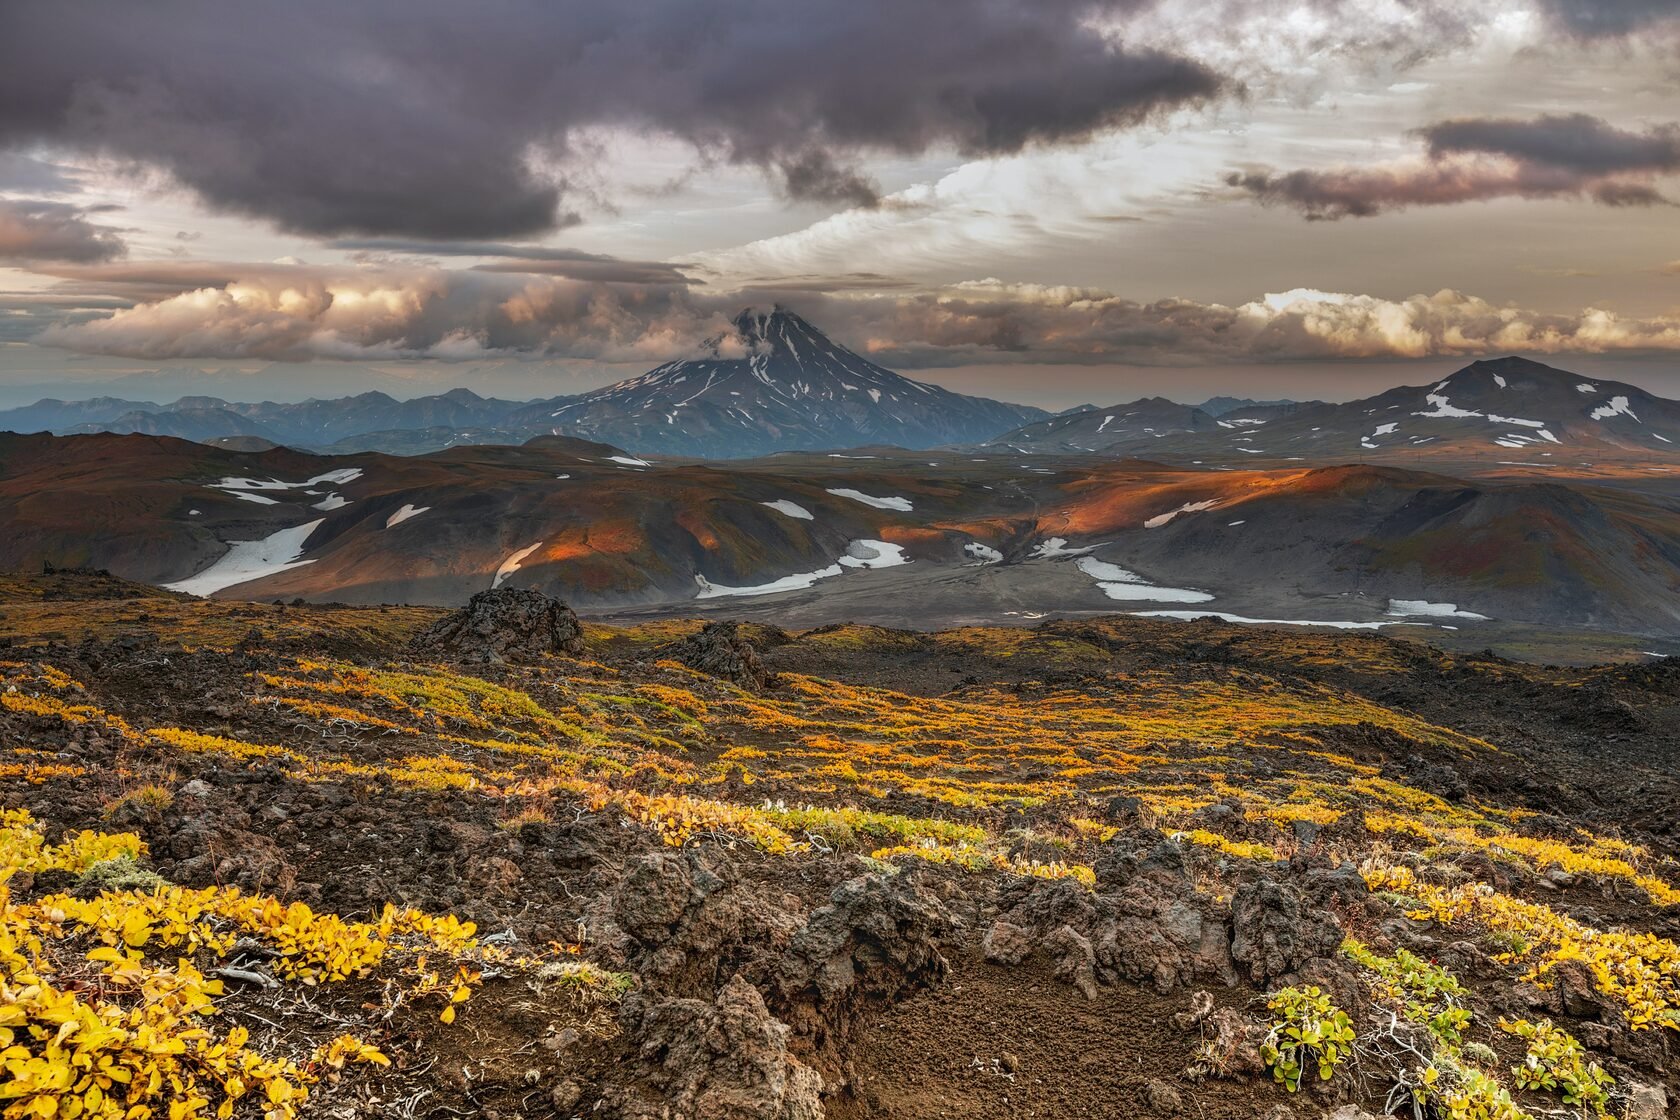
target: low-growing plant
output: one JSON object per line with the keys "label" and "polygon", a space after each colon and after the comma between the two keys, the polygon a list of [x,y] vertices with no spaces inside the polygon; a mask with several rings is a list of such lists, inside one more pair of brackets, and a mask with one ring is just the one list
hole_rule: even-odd
{"label": "low-growing plant", "polygon": [[86,868],[73,886],[72,893],[79,895],[97,894],[108,891],[129,892],[147,892],[168,886],[168,881],[154,871],[141,866],[134,857],[124,854],[93,863]]}
{"label": "low-growing plant", "polygon": [[1349,1016],[1334,1006],[1329,997],[1317,986],[1283,988],[1268,999],[1268,1008],[1275,1014],[1272,1026],[1261,1046],[1261,1056],[1277,1081],[1291,1093],[1298,1091],[1303,1077],[1315,1070],[1320,1080],[1329,1081],[1339,1065],[1350,1052],[1356,1037]]}
{"label": "low-growing plant", "polygon": [[1526,1041],[1527,1049],[1524,1062],[1513,1067],[1513,1075],[1518,1085],[1526,1089],[1559,1092],[1566,1104],[1591,1109],[1595,1116],[1606,1117],[1610,1091],[1615,1080],[1595,1062],[1589,1060],[1579,1041],[1547,1020],[1532,1022],[1521,1019],[1500,1019],[1500,1030]]}

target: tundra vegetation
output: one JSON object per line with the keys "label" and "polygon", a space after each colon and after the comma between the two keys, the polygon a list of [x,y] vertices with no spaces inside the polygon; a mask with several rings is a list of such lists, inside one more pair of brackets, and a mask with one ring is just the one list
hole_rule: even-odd
{"label": "tundra vegetation", "polygon": [[[921,1115],[859,1072],[904,1015],[961,977],[1040,974],[1056,1000],[1154,1008],[1177,1025],[1154,1033],[1144,1080],[1110,1087],[1164,1113],[1318,1115],[1344,1104],[1419,1118],[1644,1117],[1675,1087],[1667,1054],[1680,1025],[1680,870],[1659,819],[1673,810],[1673,787],[1647,783],[1647,803],[1628,811],[1574,787],[1601,765],[1580,744],[1626,751],[1604,788],[1652,781],[1644,750],[1674,727],[1678,674],[1660,668],[1567,670],[1450,655],[1400,640],[1121,621],[907,635],[854,626],[792,634],[744,626],[773,678],[747,688],[657,654],[698,626],[584,627],[586,653],[508,665],[418,657],[400,643],[437,612],[336,611],[253,636],[226,622],[227,603],[89,605],[79,633],[13,638],[0,687],[0,1117],[68,1118],[540,1115],[643,1115],[659,1095],[723,1117]],[[741,1059],[692,1054],[682,1039],[727,1021]],[[962,1052],[955,1064],[1015,1085],[1017,1056]],[[158,621],[113,635],[110,618],[138,608]],[[998,1086],[976,1074],[963,1090],[992,1100]],[[259,627],[287,613],[249,607]]]}

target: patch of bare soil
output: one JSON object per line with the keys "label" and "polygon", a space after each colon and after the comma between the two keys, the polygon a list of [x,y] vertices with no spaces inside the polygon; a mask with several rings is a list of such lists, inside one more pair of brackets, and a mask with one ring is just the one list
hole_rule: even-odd
{"label": "patch of bare soil", "polygon": [[[1129,984],[1101,989],[1096,1000],[1069,999],[1068,987],[1042,967],[1007,967],[967,958],[940,988],[915,994],[869,1018],[857,1032],[851,1054],[852,1086],[828,1104],[832,1120],[1012,1120],[1024,1117],[1195,1117],[1201,1120],[1244,1120],[1265,1115],[1279,1100],[1271,1085],[1248,1086],[1190,1079],[1185,1074],[1201,1042],[1200,1030],[1175,1028],[1172,1016],[1188,1011],[1192,994],[1183,990],[1166,997]],[[1221,1003],[1242,1005],[1253,992],[1244,988],[1221,993]]]}

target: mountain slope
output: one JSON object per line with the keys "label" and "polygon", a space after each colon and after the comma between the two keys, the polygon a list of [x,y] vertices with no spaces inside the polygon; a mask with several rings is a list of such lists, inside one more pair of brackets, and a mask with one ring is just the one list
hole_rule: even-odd
{"label": "mountain slope", "polygon": [[1204,437],[1168,440],[1160,451],[1209,460],[1225,451],[1320,462],[1446,460],[1535,461],[1540,465],[1570,465],[1603,456],[1636,457],[1655,455],[1666,462],[1680,455],[1680,402],[1664,399],[1632,385],[1581,375],[1522,358],[1507,357],[1475,362],[1431,385],[1398,387],[1371,397],[1339,404],[1319,403],[1284,412],[1232,413],[1239,425]]}
{"label": "mountain slope", "polygon": [[1037,454],[1057,454],[1103,451],[1125,451],[1148,455],[1152,442],[1178,434],[1206,432],[1231,425],[1200,409],[1156,396],[1105,408],[1093,408],[1039,420],[983,442],[982,447],[993,450],[1013,450]]}
{"label": "mountain slope", "polygon": [[901,376],[838,345],[796,314],[778,307],[769,312],[745,311],[735,318],[734,333],[711,341],[709,356],[668,363],[638,377],[584,395],[543,414],[533,408],[516,413],[510,420],[549,423],[555,432],[612,443],[637,452],[735,458],[780,451],[830,449],[880,444],[911,448],[978,442],[1046,414],[1038,409],[967,396]]}
{"label": "mountain slope", "polygon": [[306,455],[286,448],[246,454],[158,436],[1,436],[0,456],[0,570],[87,565],[197,593],[256,600],[457,603],[490,586],[538,587],[590,610],[799,612],[806,623],[889,616],[902,622],[1001,621],[1027,613],[1180,609],[1361,626],[1410,624],[1388,613],[1391,599],[1453,605],[1493,621],[1463,619],[1468,628],[1515,624],[1680,637],[1680,508],[1660,475],[1644,487],[1470,480],[1386,466],[1183,469],[1092,455],[1063,459],[921,451],[859,458],[790,453],[756,461],[689,463],[645,460],[609,446],[549,435],[521,447],[460,447],[420,457]]}

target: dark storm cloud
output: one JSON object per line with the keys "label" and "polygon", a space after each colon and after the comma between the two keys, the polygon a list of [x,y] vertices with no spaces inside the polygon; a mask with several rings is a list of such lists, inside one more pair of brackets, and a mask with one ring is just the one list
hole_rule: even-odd
{"label": "dark storm cloud", "polygon": [[1368,166],[1284,172],[1260,171],[1233,173],[1225,181],[1263,203],[1294,207],[1310,220],[1373,216],[1386,210],[1514,197],[1536,198],[1585,197],[1609,206],[1653,206],[1669,202],[1652,181],[1680,170],[1680,126],[1662,125],[1640,132],[1620,129],[1587,114],[1546,115],[1534,119],[1470,118],[1442,121],[1417,131],[1426,146],[1426,158]]}
{"label": "dark storm cloud", "polygon": [[1623,172],[1665,172],[1680,169],[1680,127],[1671,124],[1640,132],[1618,129],[1598,117],[1580,113],[1564,115],[1545,115],[1532,120],[1501,118],[1470,118],[1441,121],[1419,131],[1433,157],[1464,153],[1498,154],[1523,163],[1575,172],[1585,176],[1599,176]]}
{"label": "dark storm cloud", "polygon": [[1673,0],[1540,0],[1540,8],[1554,26],[1570,34],[1585,39],[1595,39],[1624,37],[1658,24],[1680,21],[1680,12]]}
{"label": "dark storm cloud", "polygon": [[55,144],[163,169],[221,210],[264,218],[294,232],[482,239],[536,234],[556,227],[566,194],[564,168],[576,129],[602,126],[646,130],[687,140],[707,157],[765,168],[792,197],[867,203],[875,189],[850,166],[855,155],[949,148],[966,155],[1010,153],[1032,144],[1070,141],[1218,93],[1221,80],[1197,63],[1158,50],[1117,47],[1089,19],[1145,0],[855,0],[654,0],[642,4],[591,0],[494,0],[471,6],[432,0],[301,0],[281,5],[12,0],[0,7],[0,147]]}
{"label": "dark storm cloud", "polygon": [[89,262],[110,260],[126,254],[126,246],[116,231],[88,221],[87,215],[95,211],[65,203],[37,200],[0,199],[0,262],[50,261]]}
{"label": "dark storm cloud", "polygon": [[808,150],[777,162],[784,192],[792,200],[837,204],[854,207],[873,208],[880,204],[880,194],[874,183],[855,169],[839,166],[828,151],[819,148]]}

